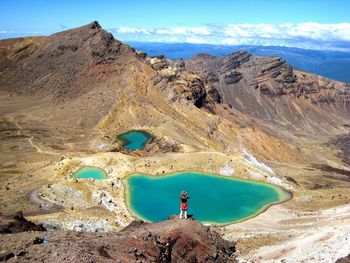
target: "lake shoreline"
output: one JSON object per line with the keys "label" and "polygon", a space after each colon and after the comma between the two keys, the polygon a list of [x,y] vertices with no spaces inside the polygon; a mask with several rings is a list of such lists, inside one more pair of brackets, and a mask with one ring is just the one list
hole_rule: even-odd
{"label": "lake shoreline", "polygon": [[[143,150],[146,145],[153,137],[153,135],[147,131],[143,130],[132,130],[116,135],[116,139],[121,141],[123,147],[129,150]],[[123,137],[133,133],[139,133],[145,136],[148,139],[145,139],[145,141],[141,143],[141,147],[139,148],[128,148],[128,145],[133,143],[133,141]]]}
{"label": "lake shoreline", "polygon": [[74,172],[73,173],[72,178],[77,179],[86,179],[103,180],[108,179],[108,176],[104,169],[94,166],[82,166]]}
{"label": "lake shoreline", "polygon": [[[205,224],[217,225],[221,227],[239,223],[250,219],[255,217],[268,210],[271,206],[275,206],[284,203],[294,198],[292,192],[282,188],[265,182],[249,180],[250,179],[235,178],[227,176],[223,176],[218,174],[204,172],[198,171],[187,171],[177,171],[177,172],[160,175],[155,175],[136,172],[129,175],[122,180],[124,187],[124,202],[126,203],[128,211],[136,218],[141,219],[148,222],[153,222],[153,221],[134,210],[131,203],[130,184],[129,179],[133,176],[142,176],[146,177],[151,180],[159,180],[166,179],[170,177],[179,176],[184,173],[204,175],[205,176],[216,177],[214,178],[233,180],[237,182],[249,183],[256,185],[263,185],[266,187],[272,188],[277,194],[279,200],[271,203],[269,203],[263,206],[254,213],[248,216],[241,219],[223,223],[207,220],[209,221],[198,220]],[[169,217],[175,214],[174,213],[167,216]]]}

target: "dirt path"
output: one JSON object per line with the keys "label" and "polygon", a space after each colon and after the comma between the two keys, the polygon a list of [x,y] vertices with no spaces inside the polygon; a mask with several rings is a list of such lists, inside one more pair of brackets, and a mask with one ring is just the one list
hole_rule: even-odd
{"label": "dirt path", "polygon": [[33,190],[29,195],[29,200],[34,204],[38,206],[38,210],[34,210],[25,212],[23,214],[26,216],[33,216],[37,215],[53,213],[57,212],[62,209],[61,207],[55,204],[48,201],[42,199],[40,196],[39,190]]}
{"label": "dirt path", "polygon": [[31,192],[29,196],[29,200],[33,203],[37,205],[43,210],[49,210],[55,206],[56,205],[48,201],[42,199],[40,196],[39,190],[35,190]]}
{"label": "dirt path", "polygon": [[[39,190],[38,189],[33,191],[29,194],[29,198],[30,202],[37,206],[37,209],[28,210],[26,211],[22,211],[22,212],[25,217],[32,216],[48,214],[54,213],[58,212],[62,210],[62,207],[48,201],[42,199],[40,196]],[[3,216],[8,217],[12,217],[14,213],[12,212],[5,213],[1,212],[0,215]]]}
{"label": "dirt path", "polygon": [[26,137],[30,145],[39,153],[41,153],[53,155],[57,155],[64,156],[59,153],[58,153],[51,151],[44,151],[38,146],[33,142],[34,136],[29,137],[29,136],[22,134],[23,127],[17,122],[14,124],[18,127],[17,134],[18,136],[22,135]]}

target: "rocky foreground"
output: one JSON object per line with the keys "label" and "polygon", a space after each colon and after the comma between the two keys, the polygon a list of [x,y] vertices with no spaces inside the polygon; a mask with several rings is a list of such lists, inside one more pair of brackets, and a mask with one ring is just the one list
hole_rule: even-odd
{"label": "rocky foreground", "polygon": [[191,220],[180,220],[175,218],[159,223],[146,223],[142,221],[134,221],[128,226],[119,232],[101,233],[92,233],[56,230],[45,231],[42,227],[29,222],[18,214],[14,219],[6,222],[2,221],[0,227],[1,234],[0,238],[1,244],[0,261],[13,262],[127,262],[236,262],[235,243],[223,239],[209,228],[198,222]]}

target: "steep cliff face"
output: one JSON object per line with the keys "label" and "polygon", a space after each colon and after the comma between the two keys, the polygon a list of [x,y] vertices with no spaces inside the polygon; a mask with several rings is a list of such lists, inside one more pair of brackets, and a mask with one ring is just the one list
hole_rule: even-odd
{"label": "steep cliff face", "polygon": [[350,114],[350,88],[347,84],[327,79],[294,69],[287,64],[284,59],[273,57],[260,57],[254,56],[244,51],[240,51],[225,57],[214,57],[207,55],[199,55],[192,58],[186,63],[186,68],[202,76],[206,84],[217,90],[217,92],[230,106],[251,117],[285,127],[289,126],[309,132],[320,132],[328,133],[336,130],[341,131],[343,125],[347,125]]}
{"label": "steep cliff face", "polygon": [[180,101],[187,101],[194,104],[197,108],[203,108],[212,112],[215,108],[217,103],[221,103],[221,97],[216,89],[206,84],[201,76],[192,72],[189,72],[185,67],[185,63],[183,60],[175,61],[169,60],[162,56],[158,57],[148,58],[146,60],[158,74],[154,81],[155,84],[171,102]]}

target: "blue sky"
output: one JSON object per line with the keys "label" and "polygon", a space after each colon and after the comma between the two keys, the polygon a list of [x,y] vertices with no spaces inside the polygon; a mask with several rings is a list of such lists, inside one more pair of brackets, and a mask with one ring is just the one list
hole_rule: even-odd
{"label": "blue sky", "polygon": [[54,0],[0,0],[0,38],[28,35],[47,35],[55,32],[89,23],[94,20],[98,20],[103,27],[112,32],[119,40],[138,41],[179,42],[220,44],[284,45],[308,48],[348,50],[350,41],[350,0],[259,0],[230,1],[216,0],[212,1],[202,0],[176,0],[170,1],[150,0],[138,1],[126,0],[122,1]]}

